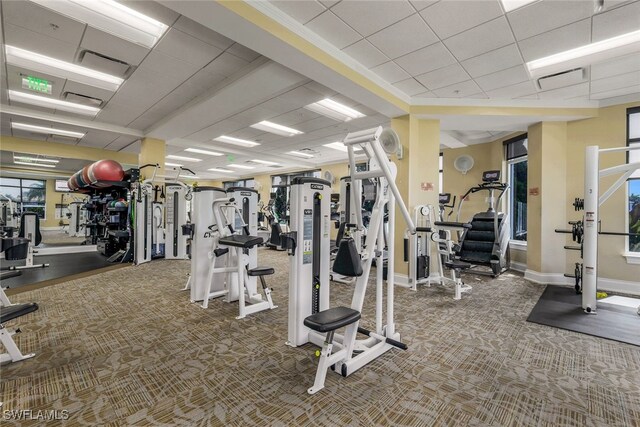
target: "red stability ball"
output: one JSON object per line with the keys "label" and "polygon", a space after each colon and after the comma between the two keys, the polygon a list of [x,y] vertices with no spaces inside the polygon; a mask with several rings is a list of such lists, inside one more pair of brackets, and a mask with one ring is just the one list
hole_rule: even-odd
{"label": "red stability ball", "polygon": [[73,191],[77,188],[76,187],[73,181],[73,176],[69,178],[67,182],[67,185],[70,190]]}
{"label": "red stability ball", "polygon": [[86,183],[89,184],[91,183],[91,179],[90,179],[88,171],[89,171],[89,165],[85,166],[81,171],[82,180]]}
{"label": "red stability ball", "polygon": [[100,181],[122,181],[124,177],[124,171],[122,167],[118,162],[111,160],[101,160],[91,165],[88,170],[88,174],[91,182]]}

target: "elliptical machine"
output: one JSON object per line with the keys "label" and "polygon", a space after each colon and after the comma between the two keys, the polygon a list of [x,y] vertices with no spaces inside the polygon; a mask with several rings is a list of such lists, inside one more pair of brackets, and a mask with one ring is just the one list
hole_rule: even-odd
{"label": "elliptical machine", "polygon": [[[458,208],[456,221],[460,222],[460,213],[465,200],[468,195],[485,191],[489,193],[487,211],[475,214],[471,222],[471,228],[465,228],[460,237],[460,250],[457,255],[461,261],[469,263],[475,266],[485,266],[490,268],[490,272],[475,269],[469,270],[479,274],[486,274],[496,277],[510,268],[509,242],[511,235],[509,214],[498,211],[502,198],[509,188],[509,184],[500,182],[500,170],[483,171],[482,183],[469,189],[461,198]],[[495,198],[495,191],[499,193]]]}

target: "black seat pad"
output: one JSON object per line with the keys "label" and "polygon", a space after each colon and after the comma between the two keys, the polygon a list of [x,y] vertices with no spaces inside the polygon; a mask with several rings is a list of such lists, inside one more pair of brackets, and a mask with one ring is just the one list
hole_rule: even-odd
{"label": "black seat pad", "polygon": [[361,318],[361,314],[359,311],[346,307],[341,306],[322,311],[312,315],[304,319],[304,325],[312,329],[322,333],[332,331],[356,322]]}
{"label": "black seat pad", "polygon": [[341,241],[333,265],[333,271],[343,276],[350,277],[358,277],[362,275],[363,271],[361,259],[356,247],[355,242],[352,238],[343,237]]}
{"label": "black seat pad", "polygon": [[447,261],[445,262],[445,266],[450,269],[462,270],[471,268],[471,264],[459,260],[455,260],[453,261]]}
{"label": "black seat pad", "polygon": [[4,307],[0,307],[0,323],[4,323],[11,320],[25,315],[38,310],[38,305],[35,303],[27,303],[23,304],[17,304],[9,306]]}
{"label": "black seat pad", "polygon": [[239,235],[235,235],[219,238],[219,244],[229,246],[245,248],[251,248],[255,246],[263,243],[263,239],[255,236]]}
{"label": "black seat pad", "polygon": [[473,226],[469,223],[451,222],[439,221],[434,222],[435,226],[445,227],[460,228],[471,229],[472,227]]}
{"label": "black seat pad", "polygon": [[261,276],[270,275],[274,274],[275,270],[271,267],[266,267],[261,266],[251,269],[247,270],[247,271],[248,276]]}

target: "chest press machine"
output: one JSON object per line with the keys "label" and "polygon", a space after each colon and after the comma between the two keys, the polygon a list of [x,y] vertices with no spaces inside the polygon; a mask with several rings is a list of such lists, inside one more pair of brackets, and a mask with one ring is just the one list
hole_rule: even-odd
{"label": "chest press machine", "polygon": [[[212,187],[199,187],[194,189],[193,206],[194,217],[193,226],[191,274],[185,289],[190,289],[192,302],[202,301],[202,308],[208,308],[208,300],[224,296],[226,302],[239,301],[239,319],[260,311],[277,308],[273,303],[270,290],[263,277],[274,273],[274,268],[257,266],[257,246],[263,243],[263,239],[257,236],[257,204],[258,192],[252,189],[236,187],[229,189],[226,193],[223,189]],[[257,292],[257,278],[260,278],[264,297]]]}
{"label": "chest press machine", "polygon": [[[383,227],[386,204],[389,216],[389,241],[393,242],[396,200],[411,233],[415,233],[415,226],[395,184],[396,169],[385,153],[395,152],[398,142],[396,133],[377,128],[348,134],[344,141],[349,155],[351,182],[374,178],[378,189],[365,241],[360,252],[352,238],[344,238],[341,242],[332,271],[347,277],[356,277],[354,292],[350,308],[342,306],[329,308],[329,264],[330,182],[315,178],[295,178],[292,184],[291,201],[291,232],[283,236],[290,258],[288,345],[295,347],[310,342],[322,347],[314,384],[308,391],[310,395],[323,389],[328,368],[334,367],[335,371],[346,377],[393,348],[407,349],[406,345],[399,341],[401,335],[395,330],[394,313],[394,247],[390,244],[388,250],[388,276],[386,290],[386,325],[383,317],[384,293],[382,260],[385,244]],[[375,280],[376,284],[375,331],[366,330],[359,325],[373,260],[377,265]],[[359,145],[368,157],[370,171],[356,172],[354,145]],[[361,185],[351,185],[351,200],[361,200]],[[363,231],[361,210],[356,209],[356,229]],[[335,334],[336,330],[346,327],[344,335]],[[368,337],[363,340],[356,340],[358,332]]]}

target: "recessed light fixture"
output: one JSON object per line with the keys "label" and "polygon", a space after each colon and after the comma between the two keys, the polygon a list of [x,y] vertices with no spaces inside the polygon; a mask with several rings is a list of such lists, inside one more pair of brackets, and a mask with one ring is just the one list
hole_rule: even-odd
{"label": "recessed light fixture", "polygon": [[188,157],[173,155],[168,155],[167,154],[166,159],[180,160],[188,162],[200,162],[203,160],[196,158]]}
{"label": "recessed light fixture", "polygon": [[184,165],[180,164],[167,162],[164,163],[165,166],[176,167],[181,167]]}
{"label": "recessed light fixture", "polygon": [[116,91],[124,81],[122,78],[81,66],[15,47],[5,44],[6,60],[8,64],[47,74],[56,76],[110,91]]}
{"label": "recessed light fixture", "polygon": [[613,58],[640,51],[640,29],[626,34],[625,34],[589,44],[535,60],[531,61],[526,64],[530,74],[533,77],[543,76],[563,71],[579,68],[585,66],[595,64]]}
{"label": "recessed light fixture", "polygon": [[30,162],[16,161],[14,160],[13,164],[26,165],[38,167],[53,168],[57,167],[55,166],[57,165],[46,164]]}
{"label": "recessed light fixture", "polygon": [[346,122],[358,118],[365,117],[365,115],[354,109],[327,98],[325,99],[305,106],[304,108],[317,113],[336,120]]}
{"label": "recessed light fixture", "polygon": [[261,121],[261,122],[251,125],[251,127],[260,130],[283,136],[291,137],[296,135],[303,134],[303,132],[292,128],[267,121]]}
{"label": "recessed light fixture", "polygon": [[25,156],[17,155],[13,155],[14,160],[30,162],[52,163],[56,164],[60,162],[56,159],[40,158]]}
{"label": "recessed light fixture", "polygon": [[85,136],[85,133],[71,131],[40,126],[33,125],[21,123],[12,122],[11,125],[12,129],[22,130],[37,133],[55,135],[65,136],[75,138],[81,138]]}
{"label": "recessed light fixture", "polygon": [[[324,144],[323,146],[347,153],[348,151],[347,146],[346,146],[341,142],[333,142],[328,144]],[[362,151],[362,148],[355,146],[354,147],[354,151],[357,152]]]}
{"label": "recessed light fixture", "polygon": [[65,15],[116,36],[151,49],[168,28],[165,24],[112,0],[96,0],[90,1],[58,0],[54,1],[40,0],[31,0],[36,3],[63,15]]}
{"label": "recessed light fixture", "polygon": [[251,147],[255,146],[260,145],[259,143],[247,140],[237,138],[223,135],[213,139],[216,141],[222,142],[235,145],[247,147]]}
{"label": "recessed light fixture", "polygon": [[194,148],[188,148],[184,151],[195,153],[203,154],[213,156],[223,156],[224,154],[222,153],[211,151]]}
{"label": "recessed light fixture", "polygon": [[299,157],[306,158],[313,158],[314,156],[314,155],[298,151],[290,151],[286,153],[292,155]]}
{"label": "recessed light fixture", "polygon": [[505,12],[509,12],[513,10],[517,9],[535,1],[537,0],[501,0]]}
{"label": "recessed light fixture", "polygon": [[239,169],[243,169],[247,170],[254,169],[254,167],[250,166],[243,165],[237,164],[229,164],[228,167]]}
{"label": "recessed light fixture", "polygon": [[91,116],[95,116],[101,110],[98,108],[89,106],[70,102],[44,96],[30,94],[13,90],[7,90],[10,101],[15,102],[23,103],[31,105],[79,114]]}
{"label": "recessed light fixture", "polygon": [[221,168],[209,168],[208,171],[224,173],[234,173],[234,171],[229,170]]}
{"label": "recessed light fixture", "polygon": [[256,163],[271,166],[278,165],[278,163],[264,160],[256,159],[251,160],[251,161]]}

